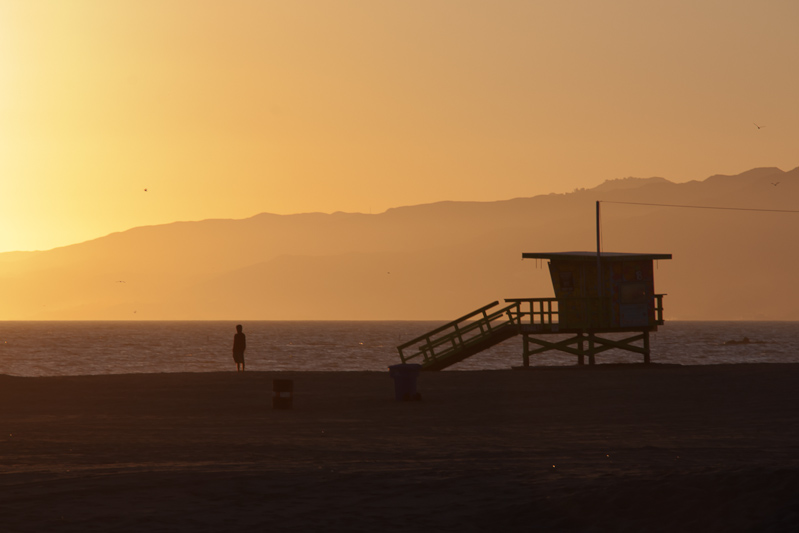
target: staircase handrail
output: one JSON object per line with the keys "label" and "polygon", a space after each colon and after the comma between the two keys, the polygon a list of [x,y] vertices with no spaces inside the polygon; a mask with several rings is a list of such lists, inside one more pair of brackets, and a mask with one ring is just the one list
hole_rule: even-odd
{"label": "staircase handrail", "polygon": [[489,309],[499,304],[497,300],[470,313],[443,325],[397,347],[400,350],[432,336],[470,318],[474,317],[475,315],[480,314]]}
{"label": "staircase handrail", "polygon": [[[520,325],[519,303],[514,303],[487,315],[485,311],[497,305],[496,301],[453,321],[448,323],[397,347],[403,363],[422,355],[425,361],[438,359],[481,340],[489,337],[500,328],[512,324]],[[417,352],[406,357],[402,350],[422,341],[427,341],[417,348]],[[479,328],[482,334],[464,340],[463,335]],[[435,353],[435,348],[447,343],[452,343],[452,347],[440,353]],[[462,327],[458,327],[463,322],[481,313],[483,317],[478,320],[473,321]],[[507,315],[508,319],[504,322],[492,326],[491,322],[503,315]],[[450,328],[455,329],[439,338],[432,338],[437,334]],[[453,339],[458,339],[460,343],[455,343]]]}

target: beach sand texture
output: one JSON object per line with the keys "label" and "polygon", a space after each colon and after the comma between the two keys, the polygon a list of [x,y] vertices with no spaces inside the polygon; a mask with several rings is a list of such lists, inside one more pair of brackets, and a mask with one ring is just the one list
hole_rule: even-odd
{"label": "beach sand texture", "polygon": [[[34,531],[664,531],[795,531],[799,526],[799,364],[701,366],[606,365],[523,370],[423,373],[419,379],[422,402],[397,402],[388,372],[277,372],[152,374],[28,378],[0,376],[0,531]],[[272,379],[294,380],[293,410],[271,409]]]}

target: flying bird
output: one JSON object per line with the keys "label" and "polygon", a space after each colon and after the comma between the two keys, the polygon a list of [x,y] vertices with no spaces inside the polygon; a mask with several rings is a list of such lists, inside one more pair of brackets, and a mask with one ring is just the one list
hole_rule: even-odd
{"label": "flying bird", "polygon": [[776,187],[778,185],[779,185],[780,182],[772,182],[771,184]]}
{"label": "flying bird", "polygon": [[[757,128],[758,130],[762,129],[762,127],[755,123],[753,123]],[[765,127],[764,125],[763,127]]]}
{"label": "flying bird", "polygon": [[146,188],[144,188],[144,192],[147,192],[149,190]]}

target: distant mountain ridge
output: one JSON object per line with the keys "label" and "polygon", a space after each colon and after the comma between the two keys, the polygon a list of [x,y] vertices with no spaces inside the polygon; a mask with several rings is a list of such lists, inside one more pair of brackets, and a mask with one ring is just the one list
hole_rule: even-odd
{"label": "distant mountain ridge", "polygon": [[548,274],[530,261],[521,261],[521,252],[590,249],[595,248],[595,201],[602,200],[602,229],[605,251],[672,252],[675,260],[659,264],[656,288],[666,293],[666,318],[717,320],[799,320],[799,291],[791,269],[799,258],[796,236],[799,229],[799,214],[687,209],[615,204],[621,202],[718,206],[792,210],[799,206],[799,169],[758,168],[733,176],[713,176],[704,180],[677,184],[661,178],[609,180],[592,189],[491,202],[444,202],[394,208],[376,215],[355,213],[277,215],[265,213],[244,220],[208,220],[141,227],[49,251],[0,253],[1,320],[254,319],[454,319],[493,300],[514,297],[542,297],[552,295]]}
{"label": "distant mountain ridge", "polygon": [[664,178],[657,177],[645,178],[627,177],[607,180],[591,190],[595,192],[606,192],[621,189],[630,189],[639,188],[646,185],[668,183],[672,183]]}

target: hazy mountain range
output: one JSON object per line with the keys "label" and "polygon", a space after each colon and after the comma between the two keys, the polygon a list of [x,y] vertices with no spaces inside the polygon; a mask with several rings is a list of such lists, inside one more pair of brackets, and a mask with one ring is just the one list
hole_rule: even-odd
{"label": "hazy mountain range", "polygon": [[662,178],[610,180],[593,189],[492,202],[446,202],[397,208],[375,215],[350,213],[281,215],[261,214],[245,220],[209,220],[140,227],[79,244],[44,251],[0,253],[0,320],[102,319],[227,319],[236,320],[453,319],[491,301],[514,297],[545,297],[553,295],[548,273],[539,262],[521,259],[522,252],[595,250],[595,202],[601,199],[603,251],[673,253],[673,261],[659,261],[655,289],[668,294],[665,300],[666,319],[729,320],[799,320],[799,285],[795,278],[799,257],[799,213],[788,213],[645,206],[611,203],[629,202],[784,210],[799,210],[799,167],[786,173],[776,168],[757,168],[735,176],[716,175],[700,181],[676,184]]}

